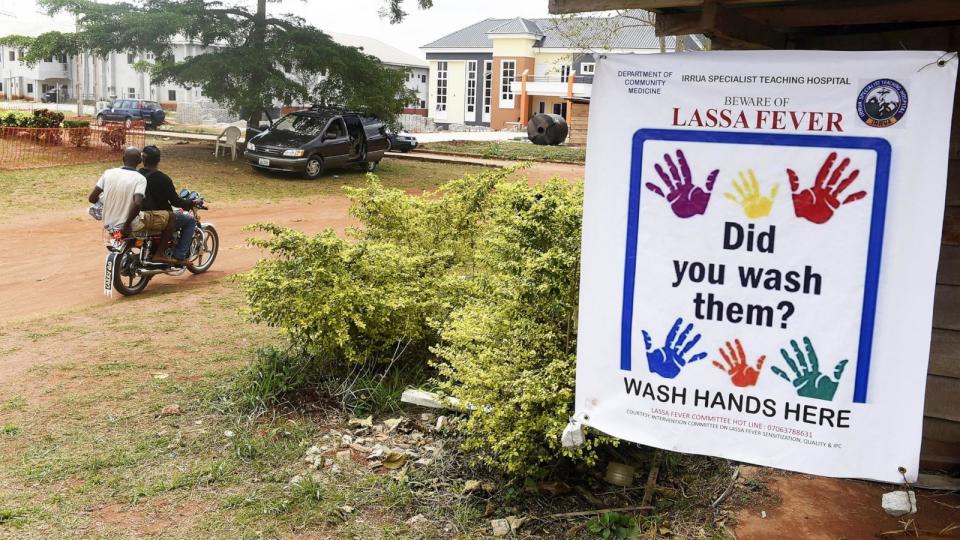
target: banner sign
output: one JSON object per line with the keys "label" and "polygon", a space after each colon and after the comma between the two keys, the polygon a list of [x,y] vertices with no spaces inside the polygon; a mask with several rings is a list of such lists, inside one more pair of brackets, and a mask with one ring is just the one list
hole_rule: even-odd
{"label": "banner sign", "polygon": [[939,65],[940,52],[719,51],[700,53],[607,56],[598,63],[592,93],[588,141],[575,411],[580,422],[619,438],[671,450],[710,455],[826,476],[867,478],[895,482],[917,477],[935,281],[943,218],[949,134],[957,61]]}

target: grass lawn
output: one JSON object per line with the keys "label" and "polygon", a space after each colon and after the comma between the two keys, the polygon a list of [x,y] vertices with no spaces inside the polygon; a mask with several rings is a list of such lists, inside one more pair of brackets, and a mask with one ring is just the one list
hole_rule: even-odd
{"label": "grass lawn", "polygon": [[[172,177],[178,189],[187,188],[199,191],[212,203],[247,200],[272,201],[288,198],[324,195],[340,195],[344,186],[362,186],[366,173],[356,169],[330,171],[318,180],[306,180],[291,174],[268,174],[254,171],[243,160],[215,159],[212,154],[212,148],[205,144],[158,144],[163,150],[161,169]],[[84,204],[87,196],[102,172],[107,168],[120,165],[119,158],[115,163],[107,162],[13,171],[0,171],[0,204],[7,208],[1,221],[27,213],[75,208]],[[480,169],[474,166],[443,163],[433,163],[385,158],[376,173],[385,185],[402,189],[433,189],[443,182]]]}
{"label": "grass lawn", "polygon": [[[517,515],[531,518],[513,538],[595,538],[587,525],[592,516],[550,517],[554,513],[637,504],[643,488],[616,489],[601,480],[602,471],[562,479],[577,487],[559,495],[531,480],[502,478],[471,464],[459,453],[455,435],[419,428],[414,431],[442,449],[432,462],[395,471],[372,468],[361,449],[314,473],[303,461],[308,448],[330,442],[331,430],[356,433],[329,403],[304,402],[295,410],[277,408],[254,414],[239,391],[262,347],[284,345],[277,331],[247,320],[242,296],[229,278],[189,288],[148,288],[143,295],[19,322],[0,323],[0,488],[0,539],[135,538],[314,539],[489,538],[491,519]],[[255,173],[243,161],[214,160],[207,145],[165,145],[163,167],[179,186],[201,191],[213,202],[257,202],[340,193],[343,186],[361,186],[365,173],[340,170],[315,181]],[[663,457],[654,511],[642,518],[642,528],[651,538],[666,527],[678,538],[727,538],[709,504],[729,483],[729,465],[721,460],[672,454]],[[0,200],[9,212],[42,214],[80,207],[105,163],[0,173]],[[385,185],[412,190],[431,189],[476,167],[386,159],[378,174]],[[398,415],[397,398],[405,383],[375,387],[377,405],[368,410],[378,423]],[[631,458],[645,472],[654,451],[632,447]],[[466,494],[466,481],[480,480],[487,486]],[[343,444],[335,443],[330,452],[343,452]],[[755,496],[770,498],[759,486]],[[413,425],[418,412],[408,410]]]}
{"label": "grass lawn", "polygon": [[[158,535],[167,538],[253,538],[290,536],[307,526],[318,537],[356,538],[407,537],[406,511],[382,516],[384,505],[410,502],[409,485],[390,477],[346,468],[323,483],[290,487],[290,478],[304,470],[303,453],[312,443],[321,423],[300,415],[247,416],[233,406],[230,383],[252,358],[254,349],[276,339],[273,331],[244,321],[240,295],[227,283],[206,291],[200,301],[191,291],[161,294],[1,328],[0,348],[5,356],[28,358],[34,366],[7,384],[0,407],[0,493],[0,538],[128,538]],[[343,520],[336,508],[349,505],[366,518]],[[163,408],[176,405],[180,413],[163,415]]]}
{"label": "grass lawn", "polygon": [[556,161],[570,163],[583,163],[585,159],[585,148],[569,146],[539,146],[528,142],[514,141],[491,142],[483,141],[451,141],[449,142],[425,143],[419,148],[425,151],[431,151],[509,160]]}
{"label": "grass lawn", "polygon": [[[600,499],[590,504],[573,492],[565,496],[537,493],[538,485],[498,478],[480,468],[470,468],[456,450],[456,440],[442,441],[443,455],[430,465],[394,472],[372,469],[356,457],[315,473],[308,471],[303,457],[331,429],[348,430],[343,418],[321,407],[254,415],[240,403],[236,383],[256,356],[257,348],[280,341],[275,331],[244,319],[242,297],[230,281],[220,281],[202,291],[168,289],[75,312],[52,315],[28,322],[0,324],[0,356],[5,359],[0,406],[0,505],[0,538],[33,539],[102,538],[346,538],[365,539],[489,538],[489,519],[635,505],[643,486],[627,492],[588,478],[565,480],[583,486]],[[644,531],[670,529],[677,538],[728,538],[714,523],[709,503],[728,483],[729,467],[719,460],[674,454],[662,463],[657,511],[643,519]],[[516,538],[596,538],[586,527],[590,515],[569,520],[535,517]],[[487,492],[463,493],[470,478],[491,482]]]}

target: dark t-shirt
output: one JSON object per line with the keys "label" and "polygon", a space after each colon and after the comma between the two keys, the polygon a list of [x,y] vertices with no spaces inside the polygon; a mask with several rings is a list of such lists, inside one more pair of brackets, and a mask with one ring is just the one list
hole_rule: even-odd
{"label": "dark t-shirt", "polygon": [[151,172],[144,168],[142,168],[138,171],[147,178],[147,186],[141,210],[148,211],[163,210],[172,211],[172,207],[176,206],[183,209],[188,209],[192,206],[191,202],[180,198],[177,193],[171,178],[167,175],[158,170]]}

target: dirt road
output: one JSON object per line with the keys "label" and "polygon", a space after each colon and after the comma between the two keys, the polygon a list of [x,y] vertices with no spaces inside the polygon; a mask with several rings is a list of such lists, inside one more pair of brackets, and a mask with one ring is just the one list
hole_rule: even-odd
{"label": "dirt road", "polygon": [[[24,319],[99,303],[138,300],[103,296],[101,282],[105,252],[101,229],[86,213],[86,205],[78,203],[77,208],[67,211],[32,215],[0,225],[0,322]],[[344,196],[291,199],[274,204],[255,202],[214,205],[212,211],[203,213],[201,218],[216,225],[221,241],[220,252],[211,270],[204,275],[160,276],[153,279],[141,298],[174,287],[198,286],[251,268],[261,256],[260,251],[246,244],[252,233],[242,230],[248,225],[258,222],[271,222],[312,234],[328,227],[340,231],[354,223],[348,214],[349,202]],[[541,163],[521,173],[535,183],[554,177],[583,178],[583,166]]]}

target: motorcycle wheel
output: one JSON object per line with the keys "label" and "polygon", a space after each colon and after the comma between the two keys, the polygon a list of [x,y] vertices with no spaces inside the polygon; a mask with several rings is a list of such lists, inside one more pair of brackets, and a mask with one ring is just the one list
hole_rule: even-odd
{"label": "motorcycle wheel", "polygon": [[189,271],[194,274],[200,274],[205,272],[211,267],[217,256],[219,247],[219,239],[217,231],[212,225],[205,224],[195,230],[193,243],[191,249],[193,267],[188,267]]}
{"label": "motorcycle wheel", "polygon": [[145,276],[139,273],[140,268],[139,263],[140,255],[139,248],[135,253],[130,247],[126,247],[123,251],[119,253],[116,259],[116,267],[113,282],[113,288],[126,297],[138,294],[144,290],[152,276]]}

